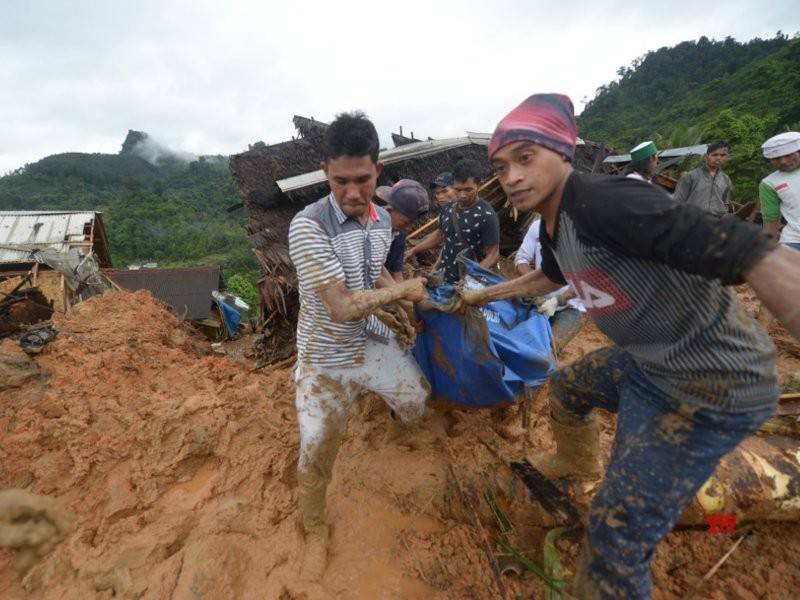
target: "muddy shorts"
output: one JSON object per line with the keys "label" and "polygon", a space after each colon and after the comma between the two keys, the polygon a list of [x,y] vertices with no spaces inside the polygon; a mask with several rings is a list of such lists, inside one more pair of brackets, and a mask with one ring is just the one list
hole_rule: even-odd
{"label": "muddy shorts", "polygon": [[423,415],[430,388],[416,362],[409,352],[400,348],[393,337],[386,344],[368,337],[366,342],[364,363],[360,365],[344,368],[323,367],[306,363],[299,363],[295,371],[296,393],[296,405],[300,435],[300,448],[299,469],[306,470],[310,461],[314,461],[322,448],[327,448],[335,453],[352,405],[362,391],[371,391],[379,394],[403,423],[413,423]]}
{"label": "muddy shorts", "polygon": [[617,430],[610,461],[602,485],[591,506],[587,529],[588,577],[599,590],[599,598],[649,599],[651,590],[649,567],[657,545],[668,534],[698,490],[713,472],[719,460],[772,414],[774,407],[751,412],[728,412],[697,408],[670,398],[653,385],[638,368],[630,355],[616,347],[607,347],[588,354],[582,359],[556,372],[551,378],[552,394],[571,413],[585,417],[595,407],[617,413]]}

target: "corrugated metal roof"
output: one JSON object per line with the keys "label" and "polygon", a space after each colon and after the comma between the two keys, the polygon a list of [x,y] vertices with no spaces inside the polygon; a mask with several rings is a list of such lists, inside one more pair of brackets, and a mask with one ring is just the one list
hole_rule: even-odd
{"label": "corrugated metal roof", "polygon": [[142,289],[148,289],[153,296],[169,305],[180,315],[191,320],[208,318],[212,302],[211,292],[219,289],[220,277],[220,267],[184,267],[177,268],[107,269],[102,273],[122,288],[132,292]]}
{"label": "corrugated metal roof", "polygon": [[[424,141],[408,144],[380,152],[379,159],[382,163],[389,164],[411,158],[417,158],[468,145],[473,143],[488,146],[490,134],[468,132],[467,136],[463,137]],[[277,185],[284,193],[289,192],[325,182],[326,178],[322,170],[318,170],[277,181]]]}
{"label": "corrugated metal roof", "polygon": [[[693,155],[702,155],[706,153],[707,144],[702,144],[693,146],[663,150],[658,153],[660,158],[669,158]],[[631,162],[630,154],[625,154],[623,155],[613,155],[604,159],[604,163],[622,163]]]}
{"label": "corrugated metal roof", "polygon": [[91,229],[91,223],[99,213],[88,211],[77,212],[59,211],[0,211],[0,263],[11,263],[32,262],[31,255],[33,251],[49,247],[65,252],[69,249],[90,242],[86,231]]}
{"label": "corrugated metal roof", "polygon": [[[491,137],[490,133],[467,132],[466,136],[462,137],[430,140],[406,144],[379,153],[379,161],[386,165],[413,158],[419,158],[445,151],[473,144],[483,145],[488,147]],[[276,183],[282,192],[286,193],[325,182],[326,178],[322,170],[317,170],[277,181]],[[585,142],[578,137],[577,144],[581,145]]]}

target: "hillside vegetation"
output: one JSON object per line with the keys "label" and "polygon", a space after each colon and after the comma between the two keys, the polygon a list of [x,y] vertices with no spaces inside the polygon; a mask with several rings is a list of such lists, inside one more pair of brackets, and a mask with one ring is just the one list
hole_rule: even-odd
{"label": "hillside vegetation", "polygon": [[734,198],[744,200],[755,197],[758,180],[769,172],[768,164],[761,158],[759,147],[765,139],[779,132],[800,129],[800,40],[779,33],[771,40],[756,39],[742,43],[730,38],[720,41],[703,38],[650,52],[618,71],[619,79],[601,87],[578,118],[579,132],[585,138],[605,141],[624,151],[643,140],[654,139],[661,148],[689,145],[724,138],[732,143],[732,158],[727,169],[735,183]]}
{"label": "hillside vegetation", "polygon": [[0,210],[98,210],[103,212],[115,266],[154,261],[164,266],[220,264],[227,279],[236,273],[253,283],[257,277],[258,267],[251,253],[244,228],[244,211],[226,212],[227,208],[240,201],[225,159],[221,157],[197,158],[188,162],[169,155],[160,156],[154,165],[130,150],[116,155],[72,153],[57,154],[28,165],[0,179]]}

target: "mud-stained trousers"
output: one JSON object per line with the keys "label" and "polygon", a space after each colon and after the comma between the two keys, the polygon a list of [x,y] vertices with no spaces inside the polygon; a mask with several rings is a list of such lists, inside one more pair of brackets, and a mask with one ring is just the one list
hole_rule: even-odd
{"label": "mud-stained trousers", "polygon": [[423,416],[430,387],[411,354],[399,346],[393,337],[386,344],[369,337],[366,342],[365,359],[362,364],[345,368],[335,368],[299,363],[295,371],[297,416],[300,433],[300,452],[298,464],[299,503],[303,516],[303,525],[307,532],[325,526],[325,496],[334,464],[352,405],[362,391],[367,390],[380,395],[404,425],[412,425]]}
{"label": "mud-stained trousers", "polygon": [[670,398],[661,391],[638,369],[630,355],[615,346],[597,350],[554,374],[551,379],[552,397],[576,416],[587,417],[594,407],[617,413],[617,429],[611,457],[602,485],[591,506],[587,528],[587,542],[576,576],[574,593],[578,598],[631,599],[649,598],[651,593],[650,564],[657,546],[670,531],[698,490],[713,472],[719,460],[772,414],[774,407],[751,412],[728,412],[697,408]]}

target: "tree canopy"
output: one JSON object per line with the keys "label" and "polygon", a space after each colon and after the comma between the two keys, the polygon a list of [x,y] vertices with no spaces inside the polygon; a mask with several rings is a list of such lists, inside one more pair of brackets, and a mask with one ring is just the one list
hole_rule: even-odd
{"label": "tree canopy", "polygon": [[755,196],[759,179],[769,172],[769,167],[761,157],[759,148],[765,139],[779,132],[800,129],[800,40],[778,32],[774,38],[765,40],[759,38],[743,43],[728,37],[721,41],[702,38],[649,52],[618,71],[619,79],[601,87],[578,118],[579,134],[588,139],[602,140],[624,152],[642,140],[655,139],[661,148],[682,146],[724,138],[731,143],[732,156],[727,169],[734,181],[734,199],[749,199]]}
{"label": "tree canopy", "polygon": [[67,153],[47,157],[0,179],[0,210],[97,210],[103,212],[114,264],[120,268],[132,263],[157,262],[160,266],[221,265],[227,278],[237,273],[253,284],[257,279],[258,267],[251,252],[244,227],[245,216],[242,211],[229,212],[225,209],[240,201],[225,161],[201,159],[188,163],[170,164],[168,168],[155,166],[136,156],[128,154],[119,155]]}

